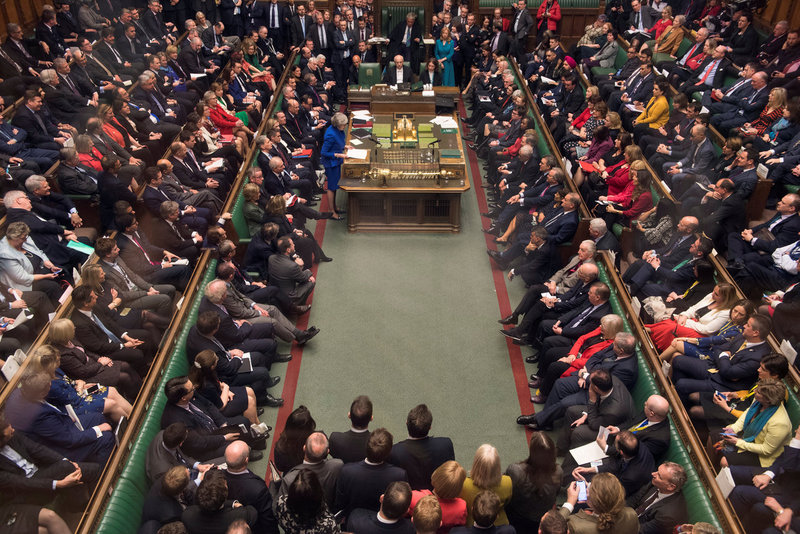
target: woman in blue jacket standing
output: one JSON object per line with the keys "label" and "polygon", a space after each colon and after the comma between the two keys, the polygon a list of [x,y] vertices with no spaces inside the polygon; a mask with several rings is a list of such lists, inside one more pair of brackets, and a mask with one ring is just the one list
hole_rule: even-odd
{"label": "woman in blue jacket standing", "polygon": [[[345,135],[344,131],[348,123],[346,115],[342,113],[335,113],[331,120],[331,124],[325,132],[323,144],[321,150],[321,162],[324,168],[327,179],[327,196],[329,207],[332,212],[331,219],[338,220],[343,220],[337,211],[335,197],[341,175],[341,167],[346,156],[346,151],[348,148],[345,144]],[[345,209],[340,212],[346,213]]]}

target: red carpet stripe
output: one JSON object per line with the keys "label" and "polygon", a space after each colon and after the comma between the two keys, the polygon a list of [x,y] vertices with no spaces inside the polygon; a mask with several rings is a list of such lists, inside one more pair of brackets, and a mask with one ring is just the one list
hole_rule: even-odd
{"label": "red carpet stripe", "polygon": [[[270,453],[270,460],[274,459],[274,448],[278,438],[282,432],[289,414],[293,411],[294,400],[296,394],[304,346],[293,345],[291,352],[293,358],[288,364],[282,395],[285,404],[279,409],[277,419],[272,433],[273,437]],[[326,218],[317,221],[314,234],[316,240],[322,248],[327,222]],[[313,306],[310,311],[299,318],[296,327],[301,330],[305,330],[308,326],[310,316],[313,311]],[[318,208],[320,212],[328,211],[327,195],[323,194]],[[319,265],[314,263],[311,270],[316,279]],[[312,293],[307,303],[312,305],[314,293]],[[269,478],[269,470],[265,476]],[[339,224],[346,224],[344,221]]]}
{"label": "red carpet stripe", "polygon": [[[510,339],[506,339],[509,358],[514,378],[514,382],[517,393],[521,413],[529,414],[534,412],[534,407],[530,400],[531,393],[528,387],[528,377],[520,346],[514,344]],[[478,204],[479,212],[488,212],[488,205],[482,183],[479,163],[475,152],[465,147],[468,157],[472,179],[472,185],[475,192]],[[487,257],[492,267],[492,275],[498,302],[500,317],[505,317],[511,313],[512,309],[504,278],[504,272],[498,269],[494,263]],[[487,248],[495,249],[494,237],[489,234],[484,234]],[[490,219],[481,217],[481,224],[484,229],[488,229],[490,225]],[[463,116],[467,116],[463,101],[459,101],[459,113]],[[526,430],[526,436],[530,439],[531,430]]]}

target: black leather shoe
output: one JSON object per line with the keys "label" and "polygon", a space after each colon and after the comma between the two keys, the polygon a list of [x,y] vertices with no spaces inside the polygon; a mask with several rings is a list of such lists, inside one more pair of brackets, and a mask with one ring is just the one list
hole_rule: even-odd
{"label": "black leather shoe", "polygon": [[259,400],[258,404],[259,404],[271,407],[279,407],[284,405],[284,399],[275,397],[268,393]]}
{"label": "black leather shoe", "polygon": [[508,330],[502,329],[501,328],[500,333],[504,336],[513,340],[519,339],[520,335],[513,329]]}
{"label": "black leather shoe", "polygon": [[534,389],[535,389],[539,388],[541,383],[541,379],[538,375],[532,374],[531,379],[528,383],[529,388]]}
{"label": "black leather shoe", "polygon": [[532,403],[537,404],[545,404],[546,400],[546,397],[542,395],[532,395],[530,399]]}
{"label": "black leather shoe", "polygon": [[258,407],[260,408],[257,408],[257,415],[259,416],[263,414],[264,413],[264,409],[262,407]]}
{"label": "black leather shoe", "polygon": [[502,270],[506,270],[508,267],[508,263],[504,260],[499,252],[495,250],[487,250],[487,254],[494,260],[498,267]]}
{"label": "black leather shoe", "polygon": [[319,262],[332,262],[333,260],[333,258],[325,256],[322,256],[318,258]]}
{"label": "black leather shoe", "polygon": [[292,355],[287,353],[288,354],[277,354],[275,358],[271,361],[274,363],[283,363],[288,362],[292,360]]}
{"label": "black leather shoe", "polygon": [[266,386],[268,388],[274,387],[276,385],[280,382],[281,378],[280,376],[273,376],[267,381]]}
{"label": "black leather shoe", "polygon": [[539,354],[535,353],[525,358],[526,363],[533,364],[534,364],[539,362]]}
{"label": "black leather shoe", "polygon": [[499,237],[500,233],[501,233],[499,228],[494,225],[491,225],[488,229],[486,228],[482,228],[482,232],[488,234],[498,237]]}
{"label": "black leather shoe", "polygon": [[312,305],[299,305],[301,306],[297,306],[290,312],[295,314],[300,315],[304,314],[310,310],[311,306]]}
{"label": "black leather shoe", "polygon": [[497,321],[501,324],[504,325],[516,325],[517,323],[518,318],[515,314],[511,314],[511,315],[505,317]]}
{"label": "black leather shoe", "polygon": [[522,425],[528,425],[534,423],[535,423],[535,414],[532,414],[528,415],[523,415],[519,416],[516,420],[517,424]]}
{"label": "black leather shoe", "polygon": [[252,462],[258,461],[262,459],[264,455],[263,452],[253,449],[248,454],[249,461],[254,461]]}
{"label": "black leather shoe", "polygon": [[303,345],[319,333],[319,329],[312,327],[302,332],[297,336],[295,340],[298,345]]}

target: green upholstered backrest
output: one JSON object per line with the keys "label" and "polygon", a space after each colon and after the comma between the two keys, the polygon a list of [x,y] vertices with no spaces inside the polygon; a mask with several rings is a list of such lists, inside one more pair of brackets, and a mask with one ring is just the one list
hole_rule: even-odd
{"label": "green upholstered backrest", "polygon": [[359,84],[363,87],[370,87],[381,82],[382,74],[382,69],[380,63],[361,63],[359,67]]}
{"label": "green upholstered backrest", "polygon": [[411,6],[386,6],[381,8],[381,35],[388,37],[392,30],[400,23],[404,21],[408,13],[413,12],[417,14],[417,22],[423,29],[425,24],[425,7],[409,5]]}

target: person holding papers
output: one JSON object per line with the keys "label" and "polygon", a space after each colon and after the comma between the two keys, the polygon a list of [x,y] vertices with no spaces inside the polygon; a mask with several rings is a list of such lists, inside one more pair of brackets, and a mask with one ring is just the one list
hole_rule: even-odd
{"label": "person holding papers", "polygon": [[335,113],[332,118],[330,126],[326,129],[321,150],[321,159],[327,179],[327,189],[326,193],[329,207],[332,213],[330,218],[334,220],[343,220],[339,213],[346,213],[345,209],[337,211],[335,198],[341,173],[341,167],[347,156],[345,152],[351,148],[345,145],[345,135],[344,131],[348,123],[347,117],[342,113]]}

